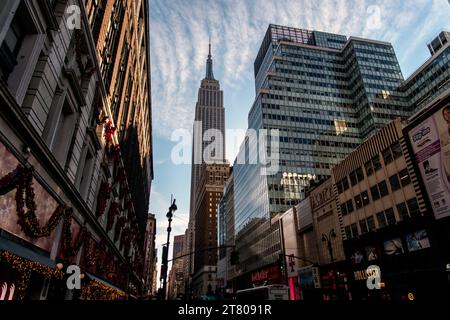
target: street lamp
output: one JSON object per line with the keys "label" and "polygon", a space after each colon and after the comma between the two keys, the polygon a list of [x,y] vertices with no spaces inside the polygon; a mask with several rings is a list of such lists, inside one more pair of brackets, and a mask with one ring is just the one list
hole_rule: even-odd
{"label": "street lamp", "polygon": [[163,282],[162,287],[162,291],[161,295],[163,300],[167,299],[166,298],[167,277],[168,261],[168,256],[170,240],[171,225],[173,214],[177,209],[177,207],[175,203],[177,199],[173,199],[173,201],[166,216],[168,219],[169,225],[168,223],[167,234],[167,241],[166,246],[163,247],[162,259],[161,274],[161,278]]}
{"label": "street lamp", "polygon": [[328,237],[326,234],[322,234],[322,240],[323,242],[327,242],[328,250],[330,255],[331,261],[332,264],[334,261],[332,246],[332,239],[336,238],[336,234],[334,230],[335,229],[331,229],[328,235]]}

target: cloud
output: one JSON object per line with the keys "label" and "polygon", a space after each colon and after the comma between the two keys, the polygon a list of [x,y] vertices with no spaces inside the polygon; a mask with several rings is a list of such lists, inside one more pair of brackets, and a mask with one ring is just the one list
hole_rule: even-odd
{"label": "cloud", "polygon": [[390,0],[354,0],[350,1],[332,0],[249,0],[245,1],[241,0],[152,0],[151,5],[151,20],[152,94],[155,130],[162,136],[169,137],[174,129],[182,128],[191,130],[199,84],[205,73],[205,64],[208,47],[208,37],[212,38],[215,77],[220,80],[226,95],[243,87],[253,88],[253,62],[267,28],[270,23],[363,37],[394,42],[406,37],[413,39],[408,49],[400,61],[407,61],[419,46],[424,46],[428,36],[438,27],[446,27],[441,21],[448,21],[448,2],[441,0],[394,1]]}

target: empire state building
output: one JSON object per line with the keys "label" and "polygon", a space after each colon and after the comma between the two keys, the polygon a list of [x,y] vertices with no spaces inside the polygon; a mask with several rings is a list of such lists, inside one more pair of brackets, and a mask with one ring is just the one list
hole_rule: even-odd
{"label": "empire state building", "polygon": [[188,231],[188,241],[187,248],[188,252],[197,252],[193,255],[189,255],[185,272],[192,276],[190,285],[192,290],[199,294],[204,294],[215,288],[214,279],[211,275],[217,263],[217,251],[204,251],[205,248],[217,247],[217,207],[223,192],[223,186],[229,174],[229,165],[225,158],[225,110],[223,104],[223,92],[220,88],[219,81],[214,78],[211,50],[211,44],[209,44],[209,52],[206,64],[206,71],[205,78],[201,80],[195,111],[195,120],[193,128],[193,144],[191,178],[190,217]]}

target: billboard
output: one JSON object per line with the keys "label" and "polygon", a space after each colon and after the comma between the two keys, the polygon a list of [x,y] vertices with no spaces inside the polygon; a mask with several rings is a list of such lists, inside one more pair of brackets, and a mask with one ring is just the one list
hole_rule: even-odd
{"label": "billboard", "polygon": [[430,116],[411,128],[408,133],[409,138],[411,142],[412,150],[433,209],[435,218],[439,219],[450,216],[450,105],[448,102]]}
{"label": "billboard", "polygon": [[420,230],[407,235],[406,234],[406,239],[408,250],[411,252],[427,248],[431,247],[430,246],[430,244],[426,230]]}

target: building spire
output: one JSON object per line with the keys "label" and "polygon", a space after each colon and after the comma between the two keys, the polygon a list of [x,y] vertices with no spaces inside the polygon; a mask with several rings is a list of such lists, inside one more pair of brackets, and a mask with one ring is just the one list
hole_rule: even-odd
{"label": "building spire", "polygon": [[213,69],[213,65],[211,53],[211,37],[209,37],[209,52],[207,61],[206,72],[206,79],[210,79],[214,80]]}

